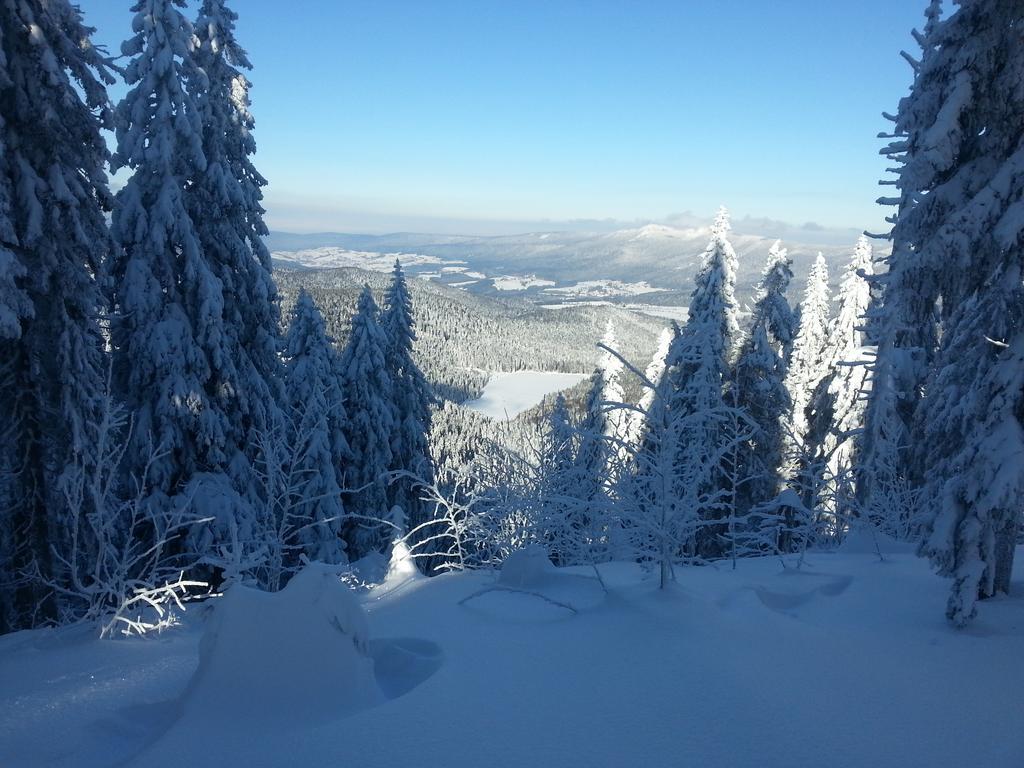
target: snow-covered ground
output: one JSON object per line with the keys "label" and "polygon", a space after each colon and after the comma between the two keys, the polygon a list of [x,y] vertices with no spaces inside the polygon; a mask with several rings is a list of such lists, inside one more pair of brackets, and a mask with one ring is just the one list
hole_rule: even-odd
{"label": "snow-covered ground", "polygon": [[[275,262],[294,265],[312,269],[326,269],[352,267],[371,271],[390,272],[397,257],[405,269],[428,266],[465,264],[463,262],[446,260],[436,257],[416,253],[356,251],[330,246],[296,251],[276,251],[272,255]],[[454,267],[445,266],[442,271],[448,271]],[[465,267],[458,267],[459,271],[464,271]]]}
{"label": "snow-covered ground", "polygon": [[[317,577],[279,594],[191,608],[183,626],[149,640],[98,641],[87,629],[36,630],[0,637],[0,763],[5,767],[138,765],[150,767],[377,766],[570,766],[872,768],[1020,768],[1024,761],[1024,568],[1017,568],[1014,596],[986,601],[971,628],[956,632],[941,617],[948,583],[929,572],[927,564],[908,553],[890,554],[883,563],[865,545],[846,552],[811,555],[799,572],[772,558],[677,571],[678,584],[662,593],[631,564],[603,565],[607,595],[587,570],[539,568],[521,562],[502,579],[489,572],[454,574],[428,580],[397,572],[386,586],[361,597],[366,619]],[[324,658],[333,644],[349,644],[341,659]]]}
{"label": "snow-covered ground", "polygon": [[588,280],[578,282],[572,285],[560,287],[546,288],[545,293],[561,295],[578,298],[597,298],[623,296],[634,296],[663,291],[663,289],[654,287],[644,281],[636,282],[626,282],[615,280]]}
{"label": "snow-covered ground", "polygon": [[480,398],[464,403],[465,407],[495,419],[510,419],[540,403],[545,396],[571,387],[587,378],[588,374],[529,371],[495,373],[491,375]]}
{"label": "snow-covered ground", "polygon": [[491,278],[494,288],[500,291],[523,291],[533,287],[544,287],[556,285],[555,281],[540,278],[536,275],[506,275],[492,278]]}

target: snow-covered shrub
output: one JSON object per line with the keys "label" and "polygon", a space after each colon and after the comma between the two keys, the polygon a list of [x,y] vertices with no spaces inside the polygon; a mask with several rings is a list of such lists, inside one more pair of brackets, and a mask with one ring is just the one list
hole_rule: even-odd
{"label": "snow-covered shrub", "polygon": [[191,496],[180,496],[171,501],[146,495],[148,468],[161,457],[161,450],[151,449],[140,478],[128,477],[126,486],[122,474],[124,456],[132,427],[124,411],[105,396],[99,421],[84,425],[93,449],[88,459],[79,456],[63,473],[60,486],[67,515],[66,537],[51,546],[51,554],[64,577],[58,581],[36,574],[41,583],[60,596],[58,621],[95,621],[101,624],[101,635],[121,634],[143,634],[170,626],[185,601],[208,585],[185,576],[197,563],[182,543],[190,528],[203,523]]}

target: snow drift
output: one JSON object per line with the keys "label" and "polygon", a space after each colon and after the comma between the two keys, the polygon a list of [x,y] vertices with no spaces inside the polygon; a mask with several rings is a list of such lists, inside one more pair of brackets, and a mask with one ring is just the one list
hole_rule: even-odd
{"label": "snow drift", "polygon": [[338,579],[337,568],[313,563],[302,570],[278,593],[268,593],[242,586],[232,587],[219,602],[199,644],[199,664],[183,700],[185,715],[220,718],[227,709],[242,717],[275,721],[337,716],[375,704],[383,697],[375,681],[366,614],[354,594]]}
{"label": "snow drift", "polygon": [[[963,768],[1021,768],[1024,751],[1020,701],[1024,683],[1024,599],[1018,594],[989,601],[973,627],[955,632],[940,615],[948,586],[920,558],[904,553],[889,554],[810,552],[802,569],[783,568],[777,558],[746,558],[732,568],[677,568],[678,589],[661,592],[636,564],[610,563],[600,567],[609,591],[600,604],[587,607],[583,594],[602,594],[590,568],[555,568],[528,553],[507,569],[503,580],[574,604],[575,614],[524,592],[489,591],[467,603],[465,597],[499,584],[500,575],[484,569],[419,580],[384,595],[361,595],[374,634],[369,646],[382,701],[329,719],[304,717],[317,701],[336,710],[361,705],[353,685],[313,679],[297,714],[277,698],[282,688],[269,678],[334,668],[336,662],[319,656],[341,652],[362,672],[368,666],[351,635],[330,628],[331,601],[315,602],[317,591],[336,597],[333,581],[319,586],[309,572],[278,595],[227,595],[273,615],[249,621],[250,633],[241,637],[234,610],[208,617],[191,608],[180,626],[151,640],[100,640],[80,626],[0,636],[0,762],[4,768],[102,768],[113,765],[177,768],[332,766],[387,768],[406,765],[481,766],[624,766],[709,768],[819,766],[834,768]],[[208,630],[204,677],[195,674],[200,633]],[[222,710],[207,695],[218,681],[229,687]],[[248,716],[253,707],[280,713],[278,723]],[[226,675],[227,663],[256,679],[238,684]],[[1014,586],[1024,584],[1024,548],[1018,549]],[[221,626],[213,648],[211,621]]]}
{"label": "snow drift", "polygon": [[486,613],[516,621],[526,621],[562,617],[564,611],[574,615],[603,603],[604,591],[596,577],[582,575],[557,568],[550,561],[545,549],[537,545],[531,545],[510,554],[503,563],[496,581],[461,599],[460,606],[485,597]]}

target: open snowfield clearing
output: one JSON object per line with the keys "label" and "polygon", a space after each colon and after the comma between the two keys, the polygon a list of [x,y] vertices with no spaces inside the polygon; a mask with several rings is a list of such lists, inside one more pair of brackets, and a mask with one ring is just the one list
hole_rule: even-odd
{"label": "open snowfield clearing", "polygon": [[[986,601],[971,628],[956,632],[941,617],[948,585],[911,554],[893,554],[886,562],[855,546],[854,551],[811,555],[801,571],[783,568],[778,559],[742,560],[735,572],[728,567],[679,569],[674,587],[661,593],[630,564],[603,565],[607,595],[585,569],[509,573],[471,572],[430,579],[402,576],[360,598],[366,617],[350,597],[327,602],[322,578],[274,595],[244,595],[222,611],[215,603],[190,609],[185,625],[150,640],[99,641],[83,628],[26,631],[0,638],[0,762],[5,768],[110,765],[383,768],[410,764],[461,766],[589,766],[810,768],[1019,767],[1024,764],[1024,574],[1018,566],[1014,596]],[[332,641],[345,644],[339,658],[323,658]],[[204,668],[195,677],[204,627]],[[337,639],[316,624],[328,617]]]}
{"label": "open snowfield clearing", "polygon": [[466,402],[463,406],[492,418],[502,420],[510,419],[540,403],[545,396],[571,387],[587,378],[587,374],[528,371],[493,373],[485,386],[482,396],[478,399]]}

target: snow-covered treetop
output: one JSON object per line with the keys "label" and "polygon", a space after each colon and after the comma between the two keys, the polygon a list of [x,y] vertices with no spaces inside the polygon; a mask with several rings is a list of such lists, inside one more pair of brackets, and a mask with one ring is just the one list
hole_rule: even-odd
{"label": "snow-covered treetop", "polygon": [[223,56],[230,65],[240,68],[251,69],[251,64],[246,53],[237,42],[234,35],[235,23],[238,18],[237,13],[228,8],[225,0],[204,0],[200,9],[196,25],[196,34],[200,42],[200,49],[208,51],[210,55]]}
{"label": "snow-covered treetop", "polygon": [[[100,301],[93,281],[109,248],[103,212],[111,207],[105,168],[109,156],[98,131],[109,126],[111,115],[105,85],[114,82],[106,57],[90,41],[91,29],[83,25],[80,9],[64,0],[43,3],[6,0],[0,3],[0,240],[0,338],[18,338],[21,334],[19,319],[32,316],[31,297],[23,290],[29,283],[40,287],[50,301],[63,302],[54,290],[66,291],[80,307],[69,312],[94,317]],[[66,330],[53,327],[54,343],[79,343],[62,336]],[[85,367],[80,348],[71,355],[77,368]],[[59,283],[60,289],[50,287],[51,279]]]}
{"label": "snow-covered treetop", "polygon": [[413,315],[412,300],[399,259],[396,258],[392,273],[393,277],[385,297],[385,310],[382,322],[393,346],[411,353],[413,343],[416,339],[415,326]]}
{"label": "snow-covered treetop", "polygon": [[867,344],[863,329],[867,312],[871,301],[869,277],[873,274],[873,255],[872,246],[866,236],[861,236],[855,248],[853,256],[845,271],[839,287],[839,312],[833,327],[829,342],[830,351],[827,362],[830,367],[839,362],[848,362],[853,359],[852,354]]}
{"label": "snow-covered treetop", "polygon": [[731,229],[730,215],[726,206],[722,205],[717,212],[712,226],[711,233],[713,238],[719,238],[723,239],[727,237]]}
{"label": "snow-covered treetop", "polygon": [[810,311],[820,317],[827,317],[830,298],[828,266],[822,253],[819,251],[809,273],[801,308],[801,316]]}
{"label": "snow-covered treetop", "polygon": [[767,261],[757,288],[754,312],[754,325],[762,325],[766,332],[773,337],[776,350],[787,357],[796,333],[796,318],[785,296],[793,276],[791,262],[787,249],[782,247],[780,242],[776,241],[770,249]]}
{"label": "snow-covered treetop", "polygon": [[786,383],[793,402],[792,424],[795,435],[801,437],[805,434],[807,426],[805,408],[810,402],[815,387],[828,373],[828,364],[825,359],[828,343],[830,304],[830,292],[828,282],[828,266],[820,251],[809,273],[803,301],[800,306],[800,325],[793,347]]}
{"label": "snow-covered treetop", "polygon": [[[602,351],[599,367],[605,379],[611,379],[618,376],[622,369],[623,365],[620,359],[606,350]],[[607,322],[604,334],[601,340],[601,344],[608,349],[618,350],[618,343],[615,331],[614,321],[610,318]]]}
{"label": "snow-covered treetop", "polygon": [[[115,80],[110,71],[110,63],[102,51],[93,45],[90,36],[95,30],[84,25],[81,9],[65,0],[52,0],[43,4],[5,0],[3,10],[5,18],[4,35],[24,34],[38,53],[33,62],[35,69],[27,79],[17,81],[10,76],[22,62],[0,55],[0,88],[16,87],[27,88],[35,81],[43,85],[42,91],[31,94],[34,99],[45,96],[49,93],[62,93],[76,85],[84,96],[84,106],[102,112],[101,118],[106,122],[108,101],[105,85],[113,84]],[[60,110],[40,110],[36,117],[50,128],[62,127]]]}
{"label": "snow-covered treetop", "polygon": [[769,250],[768,256],[758,288],[757,295],[760,298],[771,292],[784,294],[792,277],[791,261],[788,256],[788,249],[781,246],[781,240],[776,240]]}
{"label": "snow-covered treetop", "polygon": [[311,296],[305,289],[301,289],[291,313],[291,321],[286,339],[285,354],[288,358],[294,359],[303,357],[322,348],[328,348],[333,341],[326,336],[324,321],[322,315]]}
{"label": "snow-covered treetop", "polygon": [[698,330],[699,325],[710,323],[717,326],[717,331],[708,336],[713,346],[712,351],[724,360],[730,356],[739,334],[738,314],[735,296],[735,287],[737,268],[737,256],[728,238],[730,227],[728,211],[722,206],[715,219],[709,243],[704,253],[689,307],[688,322],[682,333],[708,333],[708,329]]}
{"label": "snow-covered treetop", "polygon": [[[35,247],[37,240],[52,238],[51,226],[68,236],[60,241],[79,249],[74,258],[97,259],[87,267],[98,272],[98,256],[86,250],[106,250],[102,211],[111,205],[105,170],[108,154],[99,136],[99,130],[110,126],[111,115],[105,85],[114,82],[107,60],[88,38],[93,30],[83,25],[80,10],[65,0],[43,3],[5,1],[0,6],[0,27],[3,45],[0,49],[0,177],[0,246]],[[49,270],[52,265],[32,264],[31,270]],[[16,260],[12,255],[5,260],[12,264]],[[46,280],[45,273],[32,278]]]}
{"label": "snow-covered treetop", "polygon": [[[195,30],[195,60],[208,79],[207,87],[196,92],[195,97],[201,111],[207,140],[205,144],[209,163],[223,163],[226,167],[215,172],[225,176],[223,182],[218,178],[211,181],[228,185],[218,196],[225,198],[224,204],[242,204],[247,208],[262,213],[259,203],[262,197],[260,190],[266,183],[247,159],[257,151],[252,133],[255,122],[250,110],[249,91],[252,85],[239,70],[252,68],[248,56],[235,37],[236,13],[227,7],[225,0],[203,0]],[[260,236],[267,233],[258,216],[256,217]]]}
{"label": "snow-covered treetop", "polygon": [[937,25],[941,19],[942,11],[942,0],[930,0],[929,5],[925,12],[926,22],[924,33],[926,37],[932,35]]}
{"label": "snow-covered treetop", "polygon": [[[901,100],[891,142],[882,152],[898,164],[898,197],[880,198],[880,203],[899,206],[892,231],[893,249],[886,283],[894,283],[917,303],[926,322],[938,298],[945,316],[993,275],[1005,259],[1005,250],[1019,243],[1024,224],[1019,203],[1013,206],[1012,179],[1024,173],[1024,148],[1021,144],[1021,114],[1024,109],[1024,56],[1020,55],[1020,27],[1024,22],[1024,8],[1018,0],[962,0],[955,12],[942,19],[939,2],[929,5],[925,34],[917,36],[923,50],[910,93]],[[903,323],[920,319],[912,316]]]}
{"label": "snow-covered treetop", "polygon": [[112,168],[116,170],[124,166],[136,168],[146,163],[170,166],[178,162],[201,171],[207,167],[201,140],[201,120],[193,99],[186,90],[185,84],[198,82],[200,92],[205,86],[205,75],[195,64],[193,58],[196,42],[191,24],[177,8],[186,8],[185,0],[140,0],[132,7],[134,36],[122,44],[122,55],[133,58],[124,69],[125,80],[132,87],[117,109],[117,152],[113,155]]}
{"label": "snow-covered treetop", "polygon": [[356,314],[352,318],[351,331],[347,345],[341,357],[340,368],[347,384],[363,385],[371,379],[375,381],[382,380],[388,382],[387,391],[372,392],[372,396],[378,399],[386,399],[390,394],[390,378],[386,370],[387,337],[380,325],[380,311],[373,297],[372,291],[369,285],[365,285],[358,298]]}

